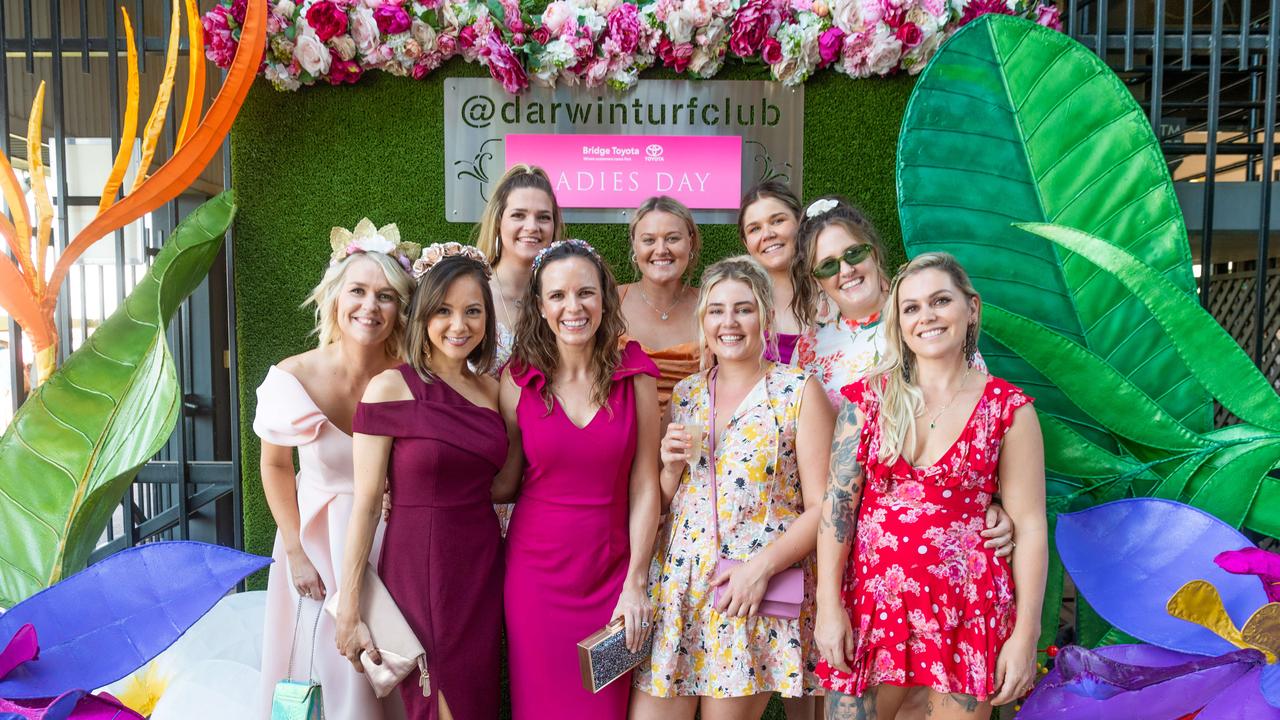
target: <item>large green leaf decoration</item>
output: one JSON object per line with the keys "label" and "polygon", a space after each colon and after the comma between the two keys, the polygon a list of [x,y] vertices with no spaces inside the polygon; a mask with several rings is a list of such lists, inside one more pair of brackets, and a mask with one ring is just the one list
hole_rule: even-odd
{"label": "large green leaf decoration", "polygon": [[[1012,223],[1043,222],[1067,225],[1110,240],[1128,250],[1184,294],[1194,291],[1188,244],[1182,217],[1164,159],[1144,113],[1125,86],[1097,56],[1064,34],[1009,16],[988,14],[962,28],[937,53],[919,79],[903,121],[897,160],[900,212],[906,248],[911,256],[932,250],[952,251],[964,264],[988,304],[1012,310],[1094,354],[1192,434],[1212,428],[1212,402],[1144,304],[1108,273],[1071,251],[1019,231]],[[1038,399],[1039,412],[1057,416],[1097,445],[1114,450],[1116,440],[1051,381],[1011,349],[984,342],[983,352],[994,373],[1023,386]]]}
{"label": "large green leaf decoration", "polygon": [[165,335],[166,324],[181,302],[201,283],[216,256],[235,209],[230,191],[198,207],[174,232],[149,271],[116,312],[102,324],[50,379],[38,387],[19,409],[0,441],[0,606],[9,607],[85,566],[91,551],[137,471],[169,438],[180,411],[180,390]]}

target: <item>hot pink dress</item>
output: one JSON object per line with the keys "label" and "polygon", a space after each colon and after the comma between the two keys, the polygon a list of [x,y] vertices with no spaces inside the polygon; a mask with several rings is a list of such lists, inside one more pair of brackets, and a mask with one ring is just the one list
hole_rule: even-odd
{"label": "hot pink dress", "polygon": [[517,411],[525,461],[524,479],[506,540],[505,606],[513,719],[605,720],[625,718],[631,683],[627,675],[594,695],[582,687],[576,643],[606,625],[619,597],[629,560],[628,493],[632,463],[636,449],[637,423],[633,375],[659,376],[659,370],[634,341],[624,348],[608,401],[583,429],[574,425],[556,401],[549,413],[540,391],[548,379],[537,369],[513,367],[513,379],[522,389]]}
{"label": "hot pink dress", "polygon": [[[258,402],[253,426],[256,434],[270,444],[298,448],[297,500],[300,517],[300,543],[321,578],[328,593],[337,590],[353,499],[352,438],[332,424],[315,404],[297,378],[273,365],[257,391]],[[395,715],[378,701],[365,677],[336,651],[334,618],[321,611],[320,601],[303,600],[298,633],[293,637],[298,601],[281,538],[277,532],[268,582],[260,692],[256,718],[269,719],[274,685],[287,676],[291,646],[294,650],[293,679],[306,679],[312,651],[312,630],[315,626],[314,677],[323,687],[325,717],[378,720]],[[383,527],[380,521],[370,556],[376,560],[380,553]],[[400,704],[393,695],[390,702]]]}

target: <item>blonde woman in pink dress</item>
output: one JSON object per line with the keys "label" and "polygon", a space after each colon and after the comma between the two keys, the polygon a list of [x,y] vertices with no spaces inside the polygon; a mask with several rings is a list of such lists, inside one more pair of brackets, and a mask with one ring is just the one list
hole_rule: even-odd
{"label": "blonde woman in pink dress", "polygon": [[[399,716],[399,698],[393,694],[386,706],[376,698],[368,682],[335,650],[335,624],[320,608],[324,598],[338,587],[340,567],[353,500],[353,478],[351,426],[355,409],[369,379],[397,365],[406,304],[413,286],[405,267],[417,246],[400,243],[394,224],[377,230],[366,218],[353,233],[335,227],[333,262],[307,301],[316,307],[318,347],[287,359],[272,367],[257,391],[258,403],[253,428],[262,440],[261,469],[264,493],[278,528],[268,584],[258,718],[269,718],[274,685],[290,673],[289,660],[293,651],[293,679],[306,679],[314,655],[314,679],[322,685],[326,718],[377,720]],[[376,560],[380,550],[380,527],[370,556]],[[293,454],[296,447],[299,469],[295,478]]]}

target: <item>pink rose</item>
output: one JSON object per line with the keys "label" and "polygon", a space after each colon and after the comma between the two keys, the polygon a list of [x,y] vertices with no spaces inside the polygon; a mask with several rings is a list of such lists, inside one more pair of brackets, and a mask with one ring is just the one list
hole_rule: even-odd
{"label": "pink rose", "polygon": [[553,35],[558,37],[567,22],[572,18],[574,11],[565,0],[557,0],[548,4],[542,15],[542,25]]}
{"label": "pink rose", "polygon": [[295,42],[294,58],[301,68],[314,77],[320,77],[329,71],[331,59],[331,51],[321,42],[313,31],[298,32]]}
{"label": "pink rose", "polygon": [[600,85],[607,76],[609,68],[609,63],[607,59],[603,58],[596,58],[587,66],[586,71],[583,76],[585,83],[588,87],[595,87]]}
{"label": "pink rose", "polygon": [[458,35],[458,44],[459,48],[465,51],[470,49],[475,45],[477,33],[474,27],[469,25],[461,29]]}
{"label": "pink rose", "polygon": [[441,34],[437,36],[437,48],[443,59],[451,57],[457,52],[457,39],[452,34]]}
{"label": "pink rose", "polygon": [[619,54],[631,55],[639,48],[641,30],[638,7],[630,3],[624,3],[615,7],[609,14],[607,18],[607,31],[608,37],[616,41]]}
{"label": "pink rose", "polygon": [[374,18],[379,29],[383,34],[392,35],[409,31],[411,19],[407,12],[400,6],[392,3],[387,3],[380,6],[373,11]]}
{"label": "pink rose", "polygon": [[545,45],[551,40],[551,32],[544,26],[539,26],[533,31],[532,36],[534,41],[541,45]]}
{"label": "pink rose", "polygon": [[205,52],[207,58],[221,68],[229,67],[235,55],[237,43],[232,34],[228,21],[230,17],[227,8],[220,5],[216,5],[202,17],[206,46]]}
{"label": "pink rose", "polygon": [[822,33],[818,39],[819,52],[822,67],[826,67],[839,58],[844,44],[845,33],[839,28],[833,26]]}
{"label": "pink rose", "polygon": [[331,64],[328,79],[331,85],[348,84],[353,84],[358,81],[363,72],[359,65],[351,60],[345,60],[335,51],[330,49]]}
{"label": "pink rose", "polygon": [[500,38],[500,34],[496,32],[487,34],[485,47],[481,49],[481,55],[488,67],[491,76],[502,84],[506,91],[513,94],[521,92],[528,87],[528,78],[524,68],[511,49]]}
{"label": "pink rose", "polygon": [[773,65],[781,62],[783,58],[782,48],[780,43],[774,37],[768,37],[763,43],[761,49],[761,57],[764,62],[770,65]]}
{"label": "pink rose", "polygon": [[678,73],[683,72],[689,66],[694,50],[692,43],[684,43],[673,45],[670,40],[664,37],[661,40],[657,49],[657,54],[663,64]]}
{"label": "pink rose", "polygon": [[322,0],[312,5],[306,12],[306,19],[321,42],[326,42],[336,36],[346,33],[348,26],[348,19],[346,13],[328,0]]}
{"label": "pink rose", "polygon": [[1062,31],[1063,27],[1061,16],[1061,11],[1055,3],[1039,5],[1036,9],[1036,14],[1035,21],[1041,25],[1055,30]]}
{"label": "pink rose", "polygon": [[361,55],[373,57],[380,42],[380,32],[372,10],[362,7],[352,10],[351,17],[350,33]]}
{"label": "pink rose", "polygon": [[896,30],[895,35],[905,48],[913,48],[919,45],[923,38],[923,33],[919,26],[911,22],[904,22]]}
{"label": "pink rose", "polygon": [[754,56],[764,42],[781,20],[781,12],[775,0],[748,0],[738,11],[733,20],[730,34],[729,49],[737,55],[744,58]]}

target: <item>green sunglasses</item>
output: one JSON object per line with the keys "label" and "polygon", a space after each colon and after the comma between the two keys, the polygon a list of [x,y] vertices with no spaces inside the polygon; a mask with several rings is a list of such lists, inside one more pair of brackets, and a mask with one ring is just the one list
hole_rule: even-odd
{"label": "green sunglasses", "polygon": [[872,253],[873,249],[870,244],[855,244],[847,248],[840,257],[831,257],[816,265],[812,271],[812,276],[817,279],[826,279],[837,275],[840,271],[841,260],[850,266],[854,266],[862,262]]}

